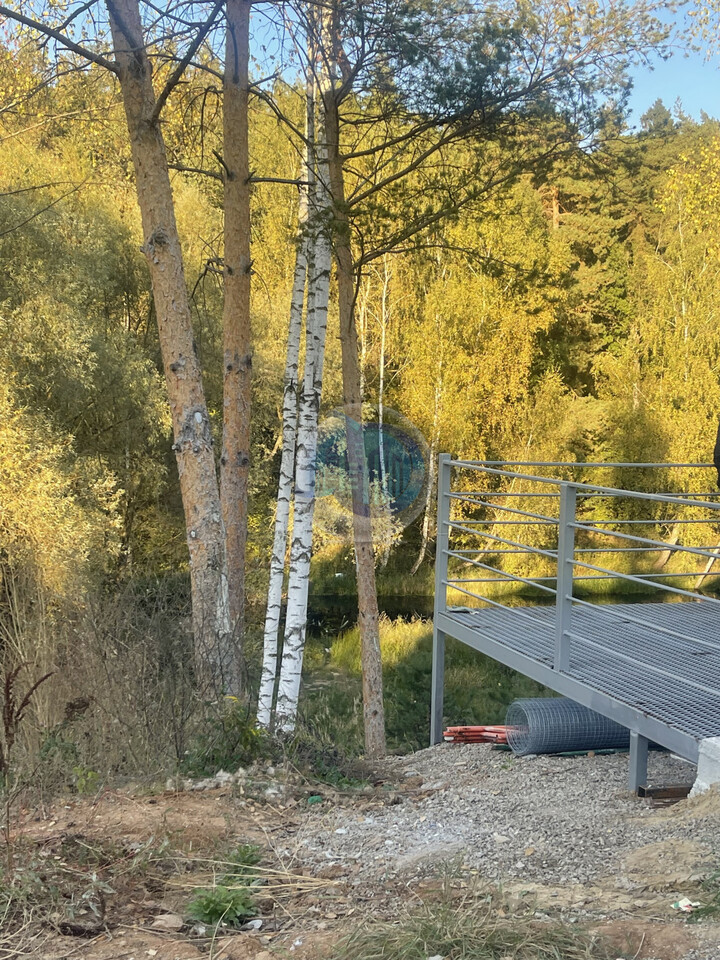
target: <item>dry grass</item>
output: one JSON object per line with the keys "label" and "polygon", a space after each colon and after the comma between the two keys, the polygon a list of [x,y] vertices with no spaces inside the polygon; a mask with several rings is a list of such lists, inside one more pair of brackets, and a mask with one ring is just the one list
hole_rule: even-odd
{"label": "dry grass", "polygon": [[425,960],[438,956],[445,960],[608,960],[609,955],[601,943],[578,928],[537,920],[532,913],[527,915],[508,911],[495,891],[484,890],[455,894],[447,884],[440,897],[406,913],[393,922],[368,924],[356,931],[340,945],[332,960]]}

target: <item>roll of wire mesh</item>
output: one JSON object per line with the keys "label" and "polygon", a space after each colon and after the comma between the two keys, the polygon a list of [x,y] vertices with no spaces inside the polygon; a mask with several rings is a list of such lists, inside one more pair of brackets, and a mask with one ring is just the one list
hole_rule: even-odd
{"label": "roll of wire mesh", "polygon": [[628,729],[601,715],[567,698],[528,698],[515,700],[509,707],[506,715],[507,741],[515,755],[561,753],[569,751],[625,748],[629,746],[630,733]]}

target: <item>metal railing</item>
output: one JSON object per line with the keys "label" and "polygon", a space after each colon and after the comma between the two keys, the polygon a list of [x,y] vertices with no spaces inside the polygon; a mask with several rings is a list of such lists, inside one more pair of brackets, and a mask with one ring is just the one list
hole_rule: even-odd
{"label": "metal railing", "polygon": [[431,742],[441,738],[445,635],[451,635],[630,728],[630,783],[633,790],[646,776],[648,740],[654,740],[696,761],[699,740],[720,734],[720,501],[711,464],[506,463],[461,461],[442,455],[439,466]]}
{"label": "metal railing", "polygon": [[[601,607],[605,618],[615,616],[609,600],[694,600],[720,606],[720,598],[699,589],[720,582],[720,495],[711,488],[714,477],[710,464],[603,464],[474,462],[453,460],[443,454],[438,473],[438,527],[436,573],[436,612],[451,609],[461,600],[473,607],[491,606],[509,609],[554,601],[556,609],[555,668],[567,670],[573,606]],[[605,476],[611,470],[616,476],[631,472],[652,487],[658,479],[671,479],[675,488],[662,491],[629,489],[586,479],[567,479],[570,474]],[[688,489],[699,474],[704,476],[704,490]],[[655,627],[638,606],[637,622]]]}

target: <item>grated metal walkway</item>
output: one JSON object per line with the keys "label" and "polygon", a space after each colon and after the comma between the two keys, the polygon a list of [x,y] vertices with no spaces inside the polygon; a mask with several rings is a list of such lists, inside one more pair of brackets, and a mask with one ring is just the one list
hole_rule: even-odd
{"label": "grated metal walkway", "polygon": [[468,630],[477,638],[473,646],[514,667],[512,653],[524,659],[515,668],[596,710],[598,693],[618,702],[636,715],[637,726],[654,726],[653,720],[668,728],[669,736],[657,729],[654,738],[694,761],[697,757],[697,740],[720,735],[720,618],[715,608],[701,603],[651,603],[573,608],[570,635],[570,669],[560,674],[553,671],[556,611],[554,606],[474,609],[449,607],[441,619],[449,621],[440,627],[447,634],[454,637],[460,628],[466,643]]}
{"label": "grated metal walkway", "polygon": [[[514,470],[504,463],[458,461],[441,454],[438,475],[438,528],[436,553],[431,742],[442,739],[445,637],[452,637],[622,725],[630,731],[630,789],[646,782],[648,743],[655,742],[696,763],[701,741],[720,736],[720,599],[716,593],[700,592],[703,583],[720,583],[720,498],[702,473],[709,465],[671,464],[518,464]],[[617,468],[654,492],[604,486],[574,479],[573,471],[584,475],[596,467],[607,477],[609,468]],[[587,582],[595,581],[611,595],[627,582],[659,602],[613,603],[590,602],[582,597],[602,595]],[[531,586],[554,603],[511,607],[502,600],[520,586]],[[469,596],[470,607],[449,605],[449,593]],[[670,489],[656,492],[664,477]]]}

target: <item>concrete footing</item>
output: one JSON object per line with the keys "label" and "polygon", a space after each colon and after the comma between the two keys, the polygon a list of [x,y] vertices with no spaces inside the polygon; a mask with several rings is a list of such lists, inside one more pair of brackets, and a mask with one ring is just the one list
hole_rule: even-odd
{"label": "concrete footing", "polygon": [[697,774],[696,780],[690,793],[691,798],[708,790],[714,785],[720,784],[720,737],[705,738],[699,742],[699,748]]}

